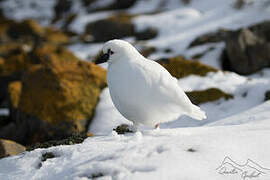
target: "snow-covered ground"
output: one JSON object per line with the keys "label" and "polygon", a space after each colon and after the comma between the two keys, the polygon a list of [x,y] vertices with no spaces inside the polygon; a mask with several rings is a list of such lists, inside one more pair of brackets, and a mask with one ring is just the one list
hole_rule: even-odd
{"label": "snow-covered ground", "polygon": [[[249,113],[239,113],[240,119],[234,118],[225,120],[228,122],[243,125],[231,126],[195,127],[153,130],[146,130],[138,132],[134,134],[118,135],[114,132],[104,136],[98,136],[86,139],[82,144],[67,146],[60,146],[47,149],[39,149],[12,157],[0,160],[0,179],[11,180],[19,180],[23,179],[32,180],[44,179],[48,180],[61,179],[88,180],[97,175],[103,175],[98,180],[104,180],[161,179],[198,180],[196,179],[211,180],[239,180],[243,179],[248,180],[252,175],[255,180],[270,180],[270,161],[269,157],[270,147],[270,125],[269,114],[270,102],[267,102],[252,110],[252,114],[265,114],[258,119],[254,116],[252,123],[248,124],[242,124],[249,120]],[[46,152],[51,152],[57,157],[41,162],[41,156]]]}
{"label": "snow-covered ground", "polygon": [[[142,128],[139,132],[132,134],[118,135],[111,130],[122,123],[132,124],[120,115],[113,105],[107,88],[102,91],[93,121],[88,131],[96,135],[87,139],[81,144],[69,146],[60,146],[47,149],[39,149],[12,157],[0,159],[0,179],[7,180],[25,179],[30,180],[52,180],[56,179],[81,180],[90,179],[101,174],[100,180],[160,179],[187,180],[270,180],[270,101],[264,102],[264,93],[270,89],[270,68],[249,76],[242,76],[229,72],[208,73],[206,77],[190,76],[179,80],[179,84],[185,91],[200,90],[215,87],[233,95],[233,99],[226,101],[224,99],[199,105],[207,113],[207,119],[203,121],[196,121],[186,117],[180,117],[174,121],[161,124],[159,131]],[[182,54],[188,57],[204,51],[210,47],[215,48],[206,54],[199,60],[220,69],[219,57],[224,45],[223,43],[215,43],[187,49],[191,41],[201,34],[222,28],[235,29],[265,20],[270,18],[270,3],[265,0],[254,0],[252,4],[246,5],[240,11],[233,8],[234,0],[219,1],[213,0],[192,0],[189,5],[184,5],[177,0],[167,0],[167,4],[160,6],[161,0],[141,0],[127,11],[131,13],[152,12],[160,8],[161,13],[138,16],[133,20],[139,30],[148,27],[155,27],[160,31],[157,38],[140,43],[158,48],[157,52],[149,57],[154,59]],[[78,17],[72,24],[73,29],[82,33],[85,23],[109,16],[114,11],[91,14],[87,14],[82,8]],[[79,44],[71,45],[70,49],[80,58],[92,57],[101,49],[102,43],[96,44]],[[10,17],[21,19],[30,15],[20,9],[13,13],[6,12]],[[41,162],[41,156],[46,152],[53,152],[57,157]],[[47,19],[44,24],[53,16],[52,11],[41,12]],[[165,54],[163,50],[169,47],[173,51]],[[42,5],[51,7],[50,0]],[[10,0],[9,7],[17,0]],[[135,39],[128,38],[132,43]],[[75,8],[81,8],[78,3]],[[33,10],[27,12],[36,14]]]}

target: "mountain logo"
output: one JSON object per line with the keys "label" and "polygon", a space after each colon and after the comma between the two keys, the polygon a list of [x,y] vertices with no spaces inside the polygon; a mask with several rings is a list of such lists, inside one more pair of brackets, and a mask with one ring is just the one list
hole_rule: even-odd
{"label": "mountain logo", "polygon": [[245,164],[241,164],[237,163],[233,160],[230,157],[226,156],[219,167],[216,168],[217,172],[222,175],[234,175],[238,176],[243,180],[247,180],[251,179],[258,178],[258,179],[263,176],[269,176],[270,179],[270,169],[263,167],[257,163],[250,159],[247,160]]}

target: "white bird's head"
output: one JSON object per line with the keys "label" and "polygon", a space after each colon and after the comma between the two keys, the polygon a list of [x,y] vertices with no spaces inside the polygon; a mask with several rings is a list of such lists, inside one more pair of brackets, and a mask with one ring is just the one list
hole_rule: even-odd
{"label": "white bird's head", "polygon": [[140,56],[142,55],[129,43],[127,41],[115,39],[116,40],[111,40],[105,43],[102,50],[102,54],[100,55],[96,61],[96,64],[99,64],[105,62],[113,63],[119,60],[124,59],[128,60],[129,59],[135,59],[133,58],[139,55]]}

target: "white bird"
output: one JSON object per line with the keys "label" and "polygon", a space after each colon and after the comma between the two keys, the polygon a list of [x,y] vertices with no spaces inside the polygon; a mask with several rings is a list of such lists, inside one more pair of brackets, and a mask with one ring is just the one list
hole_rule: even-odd
{"label": "white bird", "polygon": [[96,62],[97,64],[108,61],[107,81],[111,97],[114,104],[118,111],[127,119],[133,122],[136,128],[140,124],[144,124],[144,125],[157,128],[159,123],[166,122],[177,119],[180,115],[186,115],[198,120],[201,120],[206,118],[205,112],[191,102],[187,96],[178,84],[177,79],[171,76],[171,75],[166,69],[156,62],[143,57],[130,43],[122,40],[111,40],[106,42],[102,49],[103,54]]}

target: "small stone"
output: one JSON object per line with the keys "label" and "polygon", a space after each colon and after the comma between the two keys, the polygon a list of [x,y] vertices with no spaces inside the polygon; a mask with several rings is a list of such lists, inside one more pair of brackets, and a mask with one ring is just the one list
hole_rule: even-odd
{"label": "small stone", "polygon": [[9,156],[16,155],[20,153],[25,151],[26,148],[23,146],[13,141],[2,139],[0,139],[0,158],[1,158]]}
{"label": "small stone", "polygon": [[194,148],[190,148],[186,150],[189,152],[196,152],[198,150],[192,149]]}
{"label": "small stone", "polygon": [[265,97],[264,101],[266,101],[270,100],[270,90],[265,92]]}
{"label": "small stone", "polygon": [[123,124],[119,126],[118,125],[116,129],[112,129],[115,131],[119,134],[133,133],[133,131],[131,131],[129,125],[125,124]]}

